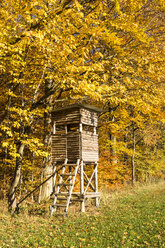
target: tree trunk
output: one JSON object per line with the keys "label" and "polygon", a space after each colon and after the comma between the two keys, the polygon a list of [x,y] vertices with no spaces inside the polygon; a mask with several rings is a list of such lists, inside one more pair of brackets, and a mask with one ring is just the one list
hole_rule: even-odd
{"label": "tree trunk", "polygon": [[[112,143],[110,146],[110,151],[112,155],[112,159],[111,160],[113,164],[117,164],[116,149],[116,136],[115,136],[109,132],[108,137],[109,135],[109,139]],[[112,121],[114,124],[115,120],[114,115],[111,119],[111,123]],[[109,119],[110,121],[110,118]]]}
{"label": "tree trunk", "polygon": [[19,184],[21,175],[22,162],[25,145],[24,144],[20,144],[18,151],[19,157],[17,157],[16,162],[16,166],[14,176],[12,183],[10,187],[8,198],[8,205],[9,211],[14,211],[16,207],[16,190]]}
{"label": "tree trunk", "polygon": [[[126,134],[125,132],[124,138],[125,148],[127,148],[127,141],[128,135],[128,131],[126,128]],[[127,153],[124,153],[124,163],[127,167],[128,163],[128,157]]]}
{"label": "tree trunk", "polygon": [[133,140],[133,152],[131,161],[132,165],[132,184],[134,187],[135,183],[135,154],[136,150],[135,135],[135,131],[134,122],[133,125],[133,134],[132,132],[133,138],[132,136]]}
{"label": "tree trunk", "polygon": [[[45,150],[46,151],[50,152],[49,150],[51,143],[51,132],[50,128],[51,120],[51,111],[48,113],[45,112],[44,117],[44,134],[43,139]],[[40,197],[39,197],[41,201],[46,199],[49,198],[53,190],[53,183],[51,179],[44,183],[40,189]],[[48,155],[50,156],[44,158],[43,163],[43,180],[47,179],[48,177],[52,175],[53,171],[53,169],[51,161],[51,155]],[[46,80],[45,81],[45,95],[52,88],[53,82],[53,81],[48,79]],[[45,103],[45,110],[48,105],[50,107],[52,104],[52,97],[49,97]],[[51,66],[50,68],[46,68],[50,70],[51,70]]]}
{"label": "tree trunk", "polygon": [[[50,180],[49,180],[45,183],[42,185],[40,195],[41,193],[40,197],[41,201],[44,200],[48,199],[50,196],[53,190],[53,186],[51,178]],[[50,166],[50,162],[49,164],[48,160],[46,160],[47,165],[43,170],[43,180],[45,180],[50,176],[51,176],[53,172],[52,170],[52,166]]]}

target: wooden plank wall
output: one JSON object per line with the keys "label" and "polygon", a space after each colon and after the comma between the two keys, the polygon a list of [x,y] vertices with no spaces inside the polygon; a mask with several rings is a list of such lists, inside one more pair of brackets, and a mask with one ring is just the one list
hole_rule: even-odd
{"label": "wooden plank wall", "polygon": [[52,134],[52,144],[51,148],[52,158],[52,162],[56,161],[60,161],[65,160],[65,159],[67,155],[66,140],[67,140],[66,138],[66,134],[65,132],[61,133],[63,132],[56,132],[56,134]]}
{"label": "wooden plank wall", "polygon": [[[89,162],[93,162],[98,161],[98,134],[94,133],[94,127],[97,127],[98,123],[98,116],[97,112],[83,108],[77,107],[73,107],[75,108],[61,110],[56,112],[56,111],[52,112],[52,123],[56,123],[57,130],[55,134],[52,134],[52,161],[60,161],[65,160],[66,157],[70,161],[75,161],[79,158]],[[82,132],[80,132],[79,127],[74,130],[71,129],[70,126],[77,123],[81,123],[88,129],[84,131],[82,127]],[[67,129],[68,132],[64,129],[65,125],[69,125]],[[89,125],[92,128],[88,128]]]}
{"label": "wooden plank wall", "polygon": [[99,157],[98,146],[98,134],[94,134],[94,127],[97,127],[98,125],[98,113],[91,110],[81,108],[81,123],[86,125],[93,126],[93,131],[92,129],[88,131],[87,130],[83,130],[81,134],[81,146],[82,154],[81,154],[83,162],[84,161],[93,162],[98,161]]}
{"label": "wooden plank wall", "polygon": [[80,142],[79,144],[80,138],[80,133],[78,132],[72,132],[72,131],[67,133],[67,150],[68,160],[70,161],[74,161],[76,162],[80,157]]}
{"label": "wooden plank wall", "polygon": [[90,110],[81,108],[80,112],[81,114],[81,123],[88,125],[91,125],[97,127],[98,125],[98,114],[95,112],[91,110],[90,112]]}
{"label": "wooden plank wall", "polygon": [[64,110],[60,110],[62,111],[56,112],[57,111],[52,112],[52,121],[57,123],[55,124],[58,125],[62,125],[76,123],[80,123],[80,109],[75,107],[75,108]]}
{"label": "wooden plank wall", "polygon": [[97,133],[95,136],[94,134],[90,132],[82,131],[82,139],[81,137],[82,143],[82,159],[83,161],[94,162],[98,161],[99,157],[98,152],[99,154],[98,149],[98,137]]}

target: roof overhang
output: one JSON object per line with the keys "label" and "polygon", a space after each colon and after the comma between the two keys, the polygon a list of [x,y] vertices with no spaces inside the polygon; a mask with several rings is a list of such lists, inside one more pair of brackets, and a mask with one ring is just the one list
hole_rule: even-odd
{"label": "roof overhang", "polygon": [[76,108],[82,108],[90,110],[98,113],[104,112],[106,111],[95,106],[86,104],[73,104],[71,105],[60,108],[55,109],[54,108],[52,112],[55,112],[69,109]]}

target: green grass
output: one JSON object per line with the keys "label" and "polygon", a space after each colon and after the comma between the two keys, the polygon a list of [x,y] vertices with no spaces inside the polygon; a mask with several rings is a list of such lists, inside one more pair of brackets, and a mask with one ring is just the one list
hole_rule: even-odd
{"label": "green grass", "polygon": [[160,183],[158,184],[140,187],[133,189],[110,192],[112,191],[102,191],[102,200],[100,208],[97,210],[89,205],[87,214],[76,214],[70,213],[68,217],[64,219],[55,217],[50,217],[46,214],[40,216],[30,215],[25,211],[17,216],[12,216],[8,214],[1,204],[0,211],[0,248],[4,247],[12,247],[16,248],[33,247],[37,248],[42,247],[65,247],[72,248],[91,247],[106,248],[111,247],[115,248],[120,247],[141,247],[152,247],[161,248],[165,247],[165,183]]}

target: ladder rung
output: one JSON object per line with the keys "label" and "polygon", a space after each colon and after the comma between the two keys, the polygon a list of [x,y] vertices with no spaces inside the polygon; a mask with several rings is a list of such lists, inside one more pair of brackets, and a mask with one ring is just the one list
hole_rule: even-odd
{"label": "ladder rung", "polygon": [[63,195],[68,196],[69,196],[69,193],[65,192],[61,192],[63,193],[55,193],[55,196],[65,196]]}
{"label": "ladder rung", "polygon": [[67,200],[67,198],[65,198],[63,197],[64,198],[60,197],[62,198],[58,197],[60,195],[57,195],[57,200]]}
{"label": "ladder rung", "polygon": [[[61,207],[64,208],[64,212],[65,216],[66,216],[68,209],[69,206],[72,201],[76,201],[80,202],[83,200],[80,198],[74,199],[74,197],[72,197],[72,192],[74,195],[75,196],[79,196],[71,191],[73,191],[73,189],[74,185],[76,176],[80,165],[80,161],[78,160],[77,159],[77,163],[67,163],[67,160],[64,160],[66,161],[62,164],[61,165],[59,164],[60,167],[58,167],[59,174],[60,176],[59,181],[57,184],[58,188],[56,194],[54,191],[54,204],[52,205],[52,209],[54,208],[54,212],[55,212],[59,210],[55,208]],[[71,169],[72,168],[68,169],[64,167],[72,167],[73,167],[72,171]],[[63,186],[68,186],[64,190]],[[68,176],[66,177],[62,178],[64,177],[62,176]],[[61,189],[63,191],[65,192],[61,192]],[[53,211],[52,210],[51,214],[53,213]],[[66,169],[66,173],[65,171]],[[59,171],[60,170],[62,171]]]}
{"label": "ladder rung", "polygon": [[63,164],[63,166],[76,166],[76,164]]}
{"label": "ladder rung", "polygon": [[82,199],[72,199],[71,197],[71,202],[74,201],[82,202],[84,200]]}
{"label": "ladder rung", "polygon": [[78,165],[74,164],[57,164],[56,167],[60,167],[69,166],[74,166],[74,167]]}
{"label": "ladder rung", "polygon": [[55,204],[55,207],[66,207],[66,205],[59,204]]}
{"label": "ladder rung", "polygon": [[58,183],[57,186],[62,186],[60,185],[67,186],[72,186],[74,184],[68,183]]}
{"label": "ladder rung", "polygon": [[62,175],[67,176],[74,176],[76,174],[72,173],[60,173],[61,176],[64,176]]}

